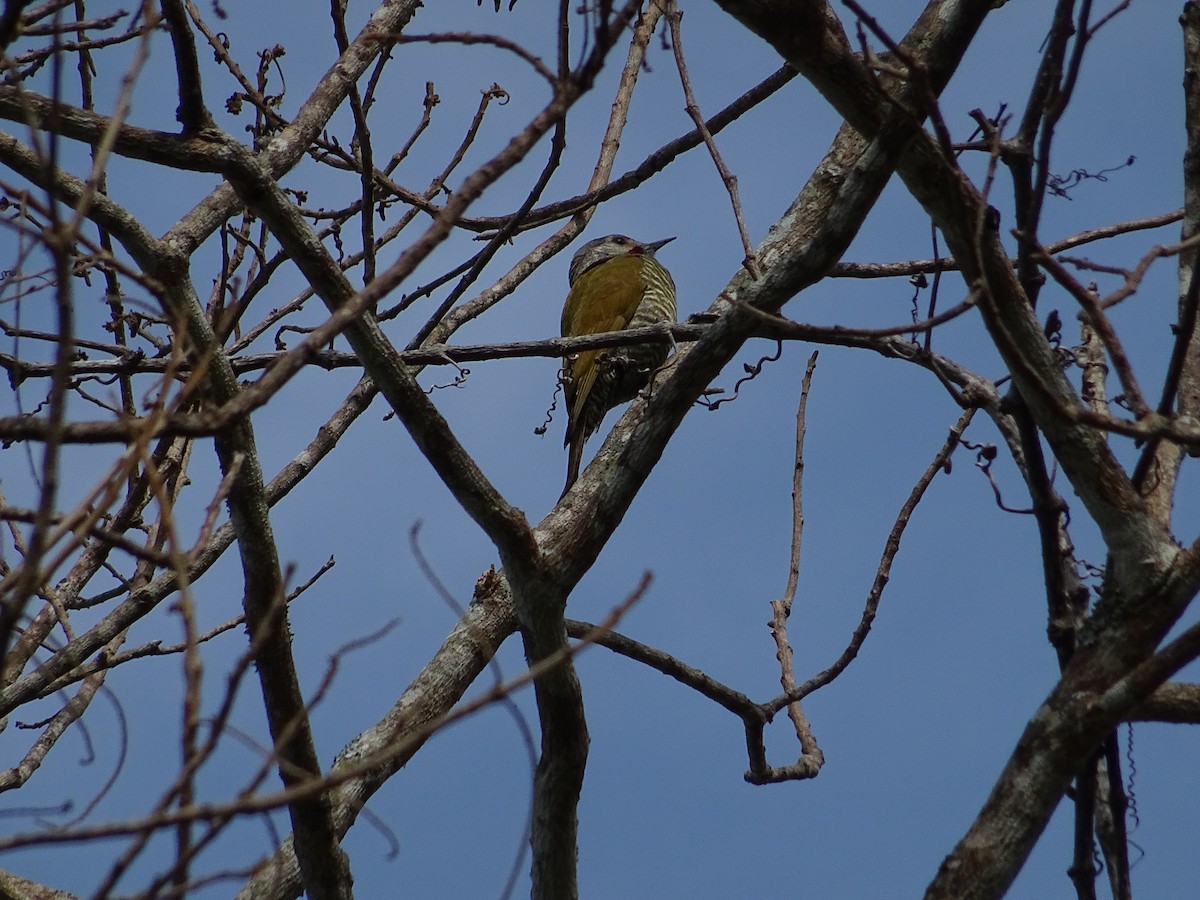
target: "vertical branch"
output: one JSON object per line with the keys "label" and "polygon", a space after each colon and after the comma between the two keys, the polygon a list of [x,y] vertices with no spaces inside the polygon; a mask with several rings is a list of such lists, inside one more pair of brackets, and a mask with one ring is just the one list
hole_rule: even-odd
{"label": "vertical branch", "polygon": [[[1179,287],[1178,318],[1175,328],[1175,342],[1157,411],[1165,415],[1176,413],[1194,420],[1200,416],[1200,328],[1197,323],[1200,305],[1200,269],[1197,265],[1198,250],[1186,247],[1179,255],[1178,283]],[[1184,56],[1184,111],[1186,146],[1183,161],[1184,191],[1184,217],[1180,236],[1185,240],[1200,233],[1200,6],[1193,0],[1184,4],[1181,20]],[[1170,524],[1183,449],[1175,443],[1153,440],[1146,445],[1134,474],[1135,482],[1146,500],[1149,512],[1165,526]]]}
{"label": "vertical branch", "polygon": [[[781,670],[780,680],[784,693],[793,696],[798,686],[793,663],[793,652],[787,629],[787,622],[792,610],[798,583],[799,569],[804,521],[803,504],[804,445],[806,433],[806,418],[807,404],[818,353],[814,350],[808,361],[801,388],[801,395],[796,417],[796,444],[793,480],[793,522],[788,581],[783,598],[771,601],[772,615],[770,626],[776,645],[776,654]],[[799,699],[788,702],[787,710],[800,746],[800,757],[815,772],[823,766],[824,758]]]}
{"label": "vertical branch", "polygon": [[[1074,0],[1058,0],[1050,29],[1045,41],[1041,63],[1025,107],[1016,138],[1022,152],[1010,156],[1007,161],[1012,173],[1017,230],[1036,238],[1048,178],[1049,144],[1037,141],[1048,110],[1055,103],[1059,89],[1063,65],[1073,28],[1072,19]],[[1018,277],[1031,303],[1035,305],[1042,278],[1028,250],[1019,247]]]}
{"label": "vertical branch", "polygon": [[[320,777],[321,769],[295,666],[290,628],[287,623],[286,591],[263,485],[263,478],[253,432],[247,419],[219,433],[214,440],[222,472],[236,471],[227,501],[231,521],[237,534],[245,588],[243,603],[250,640],[262,645],[255,658],[267,717],[279,762],[279,775],[287,787]],[[348,900],[352,897],[349,867],[332,816],[331,799],[322,793],[293,802],[289,807],[305,889],[311,900]]]}
{"label": "vertical branch", "polygon": [[[1039,269],[1036,237],[1046,193],[1055,126],[1064,112],[1076,82],[1088,34],[1076,33],[1073,18],[1076,0],[1059,0],[1044,44],[1043,57],[1021,119],[1016,140],[1023,151],[1005,157],[1012,175],[1017,230],[1024,238],[1018,246],[1018,278],[1029,304],[1034,306],[1045,278]],[[1020,453],[1013,456],[1029,489],[1038,528],[1049,621],[1049,637],[1058,654],[1060,665],[1065,665],[1074,648],[1076,630],[1086,610],[1089,595],[1075,572],[1072,543],[1066,529],[1067,505],[1054,487],[1043,449],[1042,436],[1024,397],[1015,388],[1007,397],[1020,441]],[[1090,10],[1090,0],[1085,0],[1080,20],[1086,26]],[[1098,386],[1093,378],[1084,380],[1094,391]],[[1094,376],[1098,371],[1094,367],[1084,374]]]}
{"label": "vertical branch", "polygon": [[804,445],[806,434],[806,413],[811,382],[818,356],[818,351],[814,351],[810,356],[802,382],[801,397],[797,412],[796,427],[796,448],[792,490],[793,504],[793,532],[789,564],[789,575],[783,599],[783,610],[786,617],[790,615],[798,583],[804,521],[803,506]]}
{"label": "vertical branch", "polygon": [[1113,900],[1132,900],[1131,870],[1129,856],[1129,843],[1125,820],[1129,802],[1122,783],[1120,752],[1117,731],[1114,730],[1106,739],[1096,774],[1096,816],[1095,829],[1104,857]]}
{"label": "vertical branch", "polygon": [[1097,900],[1095,885],[1097,872],[1094,860],[1093,835],[1093,823],[1095,812],[1097,775],[1099,758],[1097,754],[1092,754],[1075,780],[1074,809],[1075,813],[1073,858],[1068,874],[1074,886],[1078,900]]}
{"label": "vertical branch", "polygon": [[[367,110],[356,84],[349,87],[349,100],[355,126],[351,147],[359,167],[362,194],[360,219],[363,257],[363,283],[369,283],[375,277],[375,241],[374,232],[375,172],[372,140],[367,120]],[[345,25],[345,15],[347,0],[331,0],[331,12],[334,28],[334,36],[339,53],[343,54],[349,49],[350,41]]]}
{"label": "vertical branch", "polygon": [[192,134],[213,125],[212,119],[205,105],[197,52],[191,31],[188,16],[181,0],[161,0],[162,16],[167,25],[172,41],[178,86],[179,105],[176,114],[185,134]]}

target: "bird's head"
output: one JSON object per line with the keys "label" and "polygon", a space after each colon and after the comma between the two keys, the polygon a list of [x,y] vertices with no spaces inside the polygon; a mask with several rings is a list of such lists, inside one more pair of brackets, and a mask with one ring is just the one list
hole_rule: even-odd
{"label": "bird's head", "polygon": [[676,238],[672,237],[652,242],[641,242],[625,235],[615,234],[591,240],[582,246],[575,254],[570,265],[568,275],[571,286],[583,274],[590,269],[610,259],[626,255],[641,255],[653,257],[654,252]]}

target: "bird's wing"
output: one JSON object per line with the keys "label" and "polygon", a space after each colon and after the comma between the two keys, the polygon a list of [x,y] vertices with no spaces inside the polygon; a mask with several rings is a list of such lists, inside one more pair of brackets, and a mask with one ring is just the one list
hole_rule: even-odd
{"label": "bird's wing", "polygon": [[607,261],[589,270],[577,279],[568,296],[562,315],[562,335],[575,336],[624,329],[632,319],[644,295],[645,283],[642,268],[643,260],[636,256],[624,256]]}
{"label": "bird's wing", "polygon": [[[568,296],[562,315],[562,335],[577,336],[623,330],[629,325],[644,295],[643,261],[639,256],[617,257],[590,269],[577,279]],[[597,360],[606,350],[587,350],[574,355],[568,361],[570,379],[567,388],[569,417],[576,421],[590,393],[598,372]]]}

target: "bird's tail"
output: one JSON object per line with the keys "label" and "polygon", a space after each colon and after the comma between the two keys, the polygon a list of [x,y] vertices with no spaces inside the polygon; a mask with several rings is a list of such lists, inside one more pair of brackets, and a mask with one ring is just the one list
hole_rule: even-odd
{"label": "bird's tail", "polygon": [[569,491],[579,476],[584,442],[582,434],[575,434],[571,438],[568,460],[568,470],[566,482],[560,499]]}

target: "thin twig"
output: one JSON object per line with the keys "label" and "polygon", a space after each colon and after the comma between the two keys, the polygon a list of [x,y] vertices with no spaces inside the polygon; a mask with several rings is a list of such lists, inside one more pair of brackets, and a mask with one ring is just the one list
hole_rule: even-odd
{"label": "thin twig", "polygon": [[745,221],[737,185],[737,178],[727,167],[706,124],[695,96],[689,76],[684,53],[680,26],[683,14],[675,0],[669,0],[667,17],[672,37],[672,47],[686,102],[685,108],[701,135],[729,195],[744,252],[743,265],[752,278],[757,279],[760,275],[753,247]]}
{"label": "thin twig", "polygon": [[[788,583],[783,598],[771,601],[772,616],[770,627],[776,646],[776,657],[780,666],[780,683],[785,694],[792,694],[797,688],[793,651],[788,632],[788,620],[791,614],[798,582],[801,547],[804,521],[803,503],[804,444],[806,429],[806,413],[811,383],[818,356],[815,350],[809,359],[802,382],[801,395],[796,417],[796,445],[793,478],[793,528]],[[824,763],[824,757],[800,701],[796,699],[787,704],[787,711],[796,735],[800,752],[796,762],[786,767],[769,767],[753,773],[755,781],[816,777]]]}
{"label": "thin twig", "polygon": [[885,588],[889,580],[891,566],[899,549],[901,539],[913,512],[936,475],[945,469],[948,461],[959,444],[959,440],[975,413],[975,409],[966,409],[950,430],[950,434],[930,464],[919,478],[902,507],[885,543],[885,548],[872,585],[859,623],[842,653],[834,663],[790,692],[775,699],[767,705],[776,712],[795,700],[801,699],[835,680],[856,657],[869,633]]}

